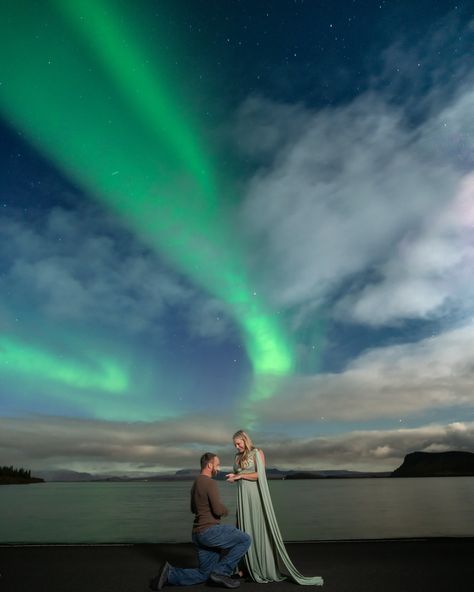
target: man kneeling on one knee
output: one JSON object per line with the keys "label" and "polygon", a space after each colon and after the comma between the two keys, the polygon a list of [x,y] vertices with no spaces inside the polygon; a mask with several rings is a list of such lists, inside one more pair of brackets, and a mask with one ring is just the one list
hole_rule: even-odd
{"label": "man kneeling on one knee", "polygon": [[201,458],[201,472],[194,482],[191,491],[191,510],[195,515],[192,533],[192,539],[198,554],[199,568],[176,568],[166,562],[157,576],[150,581],[151,590],[159,590],[166,585],[175,585],[179,586],[196,584],[211,580],[214,584],[234,589],[240,585],[239,581],[231,577],[239,561],[247,551],[251,544],[251,537],[247,534],[233,526],[220,524],[221,516],[228,516],[228,510],[221,502],[217,484],[212,478],[220,471],[220,461],[218,455],[207,452]]}

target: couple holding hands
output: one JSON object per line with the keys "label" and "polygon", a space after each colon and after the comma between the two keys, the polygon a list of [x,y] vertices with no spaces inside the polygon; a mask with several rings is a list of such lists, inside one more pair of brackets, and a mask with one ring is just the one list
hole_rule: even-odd
{"label": "couple holding hands", "polygon": [[298,572],[287,554],[274,512],[265,472],[265,460],[263,452],[255,447],[247,433],[240,430],[233,435],[233,442],[237,451],[234,462],[233,472],[227,475],[227,481],[238,483],[237,502],[237,527],[220,524],[220,517],[228,515],[228,510],[221,502],[217,483],[212,479],[220,470],[220,459],[214,453],[205,453],[201,458],[201,471],[191,488],[191,510],[195,515],[192,534],[192,539],[198,554],[199,568],[177,568],[166,562],[156,577],[150,581],[151,590],[160,590],[166,585],[184,586],[210,581],[216,585],[234,589],[240,585],[239,579],[233,578],[240,560],[244,559],[244,568],[253,582],[266,583],[289,579],[301,585],[323,585],[322,577],[305,577]]}

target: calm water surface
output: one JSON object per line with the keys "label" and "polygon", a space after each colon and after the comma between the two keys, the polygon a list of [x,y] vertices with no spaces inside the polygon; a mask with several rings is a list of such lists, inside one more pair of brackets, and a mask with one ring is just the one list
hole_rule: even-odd
{"label": "calm water surface", "polygon": [[[289,481],[273,481],[269,483],[275,508],[284,540],[326,540],[450,536],[474,536],[474,477],[453,478],[369,479]],[[191,482],[151,482],[147,483],[49,483],[33,485],[0,486],[0,543],[106,543],[129,542],[181,542],[190,540],[190,529],[193,517],[189,509],[189,493]],[[235,523],[235,485],[219,482],[222,499],[232,512],[224,523]]]}

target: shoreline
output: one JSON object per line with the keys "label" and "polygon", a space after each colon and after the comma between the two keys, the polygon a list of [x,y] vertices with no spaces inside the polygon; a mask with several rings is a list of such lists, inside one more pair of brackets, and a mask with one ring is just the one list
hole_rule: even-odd
{"label": "shoreline", "polygon": [[[393,543],[414,542],[418,543],[431,542],[445,542],[454,541],[459,542],[474,543],[474,534],[470,536],[449,536],[415,537],[380,538],[366,539],[333,539],[299,540],[284,540],[285,545],[319,545],[342,544],[363,544]],[[146,546],[177,545],[185,545],[192,544],[191,541],[162,541],[160,542],[113,542],[91,543],[60,542],[42,543],[27,542],[23,543],[15,542],[11,543],[7,542],[0,542],[0,548],[13,548],[11,547],[26,548],[31,547],[35,548],[42,547],[84,547],[88,548],[93,547],[123,547]]]}

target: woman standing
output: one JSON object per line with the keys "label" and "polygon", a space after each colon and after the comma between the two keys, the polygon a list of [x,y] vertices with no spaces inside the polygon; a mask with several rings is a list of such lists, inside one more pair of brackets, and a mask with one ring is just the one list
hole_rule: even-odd
{"label": "woman standing", "polygon": [[266,477],[264,452],[254,447],[250,438],[244,431],[240,430],[233,435],[233,443],[237,450],[234,463],[233,472],[227,475],[227,481],[232,482],[238,482],[237,507],[237,527],[252,536],[252,544],[245,557],[245,563],[249,574],[253,580],[259,583],[264,583],[286,579],[285,575],[280,572],[280,566],[287,571],[291,580],[302,585],[322,585],[324,580],[320,577],[305,577],[298,572],[288,555],[278,526],[271,499]]}

